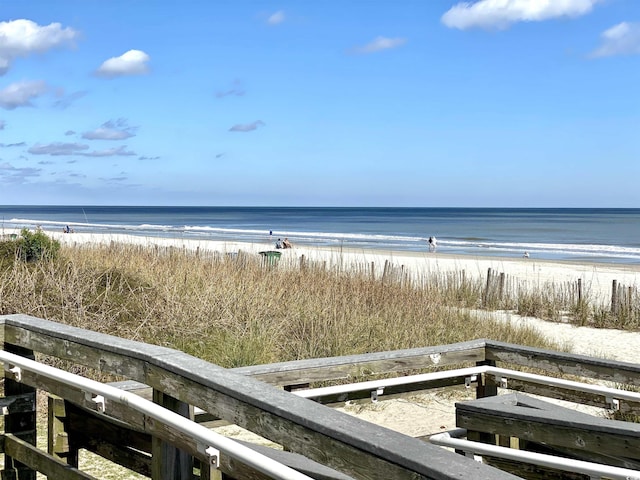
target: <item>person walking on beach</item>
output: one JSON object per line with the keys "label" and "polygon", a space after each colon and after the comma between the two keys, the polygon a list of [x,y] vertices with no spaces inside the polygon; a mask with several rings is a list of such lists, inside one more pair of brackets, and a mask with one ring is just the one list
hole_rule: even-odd
{"label": "person walking on beach", "polygon": [[436,239],[434,236],[430,236],[428,240],[429,246],[429,251],[435,251],[437,243]]}

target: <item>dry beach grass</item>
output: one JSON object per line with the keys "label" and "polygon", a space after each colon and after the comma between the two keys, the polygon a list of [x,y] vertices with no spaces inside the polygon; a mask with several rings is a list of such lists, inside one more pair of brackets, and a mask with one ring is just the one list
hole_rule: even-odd
{"label": "dry beach grass", "polygon": [[0,272],[0,312],[28,314],[123,337],[173,347],[226,367],[450,343],[474,338],[487,337],[517,343],[548,345],[544,340],[524,329],[474,318],[460,307],[476,307],[482,295],[482,282],[470,280],[456,290],[433,272],[432,279],[422,278],[419,286],[395,276],[373,278],[367,271],[337,268],[310,261],[301,268],[297,264],[287,268],[284,262],[275,268],[266,266],[259,255],[205,255],[179,249],[161,249],[114,243],[107,245],[83,244],[63,247],[57,260],[35,262],[12,262]]}

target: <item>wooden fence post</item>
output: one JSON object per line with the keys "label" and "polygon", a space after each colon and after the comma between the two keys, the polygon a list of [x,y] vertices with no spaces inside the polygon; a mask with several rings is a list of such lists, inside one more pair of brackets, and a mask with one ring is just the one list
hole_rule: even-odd
{"label": "wooden fence post", "polygon": [[617,280],[614,279],[612,283],[612,288],[611,309],[611,313],[616,314],[618,313],[618,297]]}
{"label": "wooden fence post", "polygon": [[489,268],[487,274],[487,278],[486,285],[483,297],[483,306],[486,306],[488,302],[489,298],[489,293],[491,282],[492,270],[493,269]]}
{"label": "wooden fence post", "polygon": [[582,303],[583,295],[582,284],[582,280],[580,277],[577,282],[577,289],[578,301],[578,305],[581,305]]}

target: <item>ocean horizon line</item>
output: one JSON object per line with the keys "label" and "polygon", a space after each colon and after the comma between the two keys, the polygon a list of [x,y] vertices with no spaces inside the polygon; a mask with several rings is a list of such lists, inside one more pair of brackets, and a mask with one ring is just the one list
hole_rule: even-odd
{"label": "ocean horizon line", "polygon": [[584,208],[384,207],[274,207],[138,206],[71,206],[31,205],[27,206],[0,206],[1,228],[35,228],[39,226],[45,230],[60,230],[68,225],[77,231],[101,233],[125,233],[139,236],[187,238],[247,242],[275,241],[278,237],[288,237],[291,242],[307,245],[410,251],[425,251],[428,237],[437,237],[438,252],[455,254],[511,257],[529,255],[540,259],[613,262],[635,264],[640,263],[640,209]]}

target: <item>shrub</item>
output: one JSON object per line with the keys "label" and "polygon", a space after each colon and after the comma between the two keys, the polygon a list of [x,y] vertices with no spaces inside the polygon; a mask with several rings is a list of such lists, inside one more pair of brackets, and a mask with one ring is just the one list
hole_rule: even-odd
{"label": "shrub", "polygon": [[56,259],[60,247],[60,243],[46,235],[42,230],[38,229],[34,232],[24,228],[21,232],[21,238],[17,239],[18,257],[25,261],[37,261],[43,259]]}
{"label": "shrub", "polygon": [[0,268],[5,266],[9,266],[13,264],[17,256],[18,252],[18,243],[17,239],[8,239],[0,241]]}

